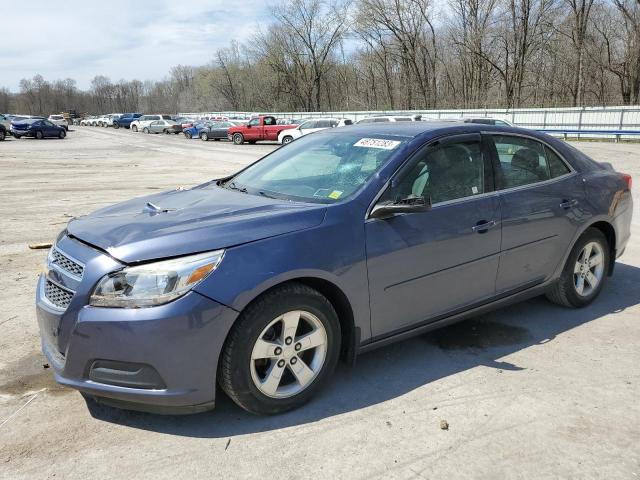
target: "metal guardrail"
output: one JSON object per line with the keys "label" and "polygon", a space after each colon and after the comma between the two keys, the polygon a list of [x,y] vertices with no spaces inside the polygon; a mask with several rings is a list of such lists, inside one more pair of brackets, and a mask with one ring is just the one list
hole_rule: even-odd
{"label": "metal guardrail", "polygon": [[[630,106],[543,108],[496,109],[417,110],[401,111],[338,111],[316,112],[268,112],[281,118],[300,118],[323,117],[349,118],[356,121],[365,117],[381,115],[421,115],[423,120],[448,119],[466,117],[490,117],[509,121],[518,126],[541,131],[554,135],[575,135],[581,138],[609,136],[619,142],[624,137],[636,139],[640,128],[640,105]],[[184,116],[235,116],[254,115],[258,112],[240,112],[220,111],[215,112],[180,113]]]}
{"label": "metal guardrail", "polygon": [[633,136],[640,135],[640,131],[628,130],[603,130],[581,129],[535,129],[538,131],[552,135],[562,135],[566,141],[569,135],[577,135],[579,139],[581,135],[588,135],[586,136],[600,135],[615,136],[616,142],[619,142],[622,136]]}

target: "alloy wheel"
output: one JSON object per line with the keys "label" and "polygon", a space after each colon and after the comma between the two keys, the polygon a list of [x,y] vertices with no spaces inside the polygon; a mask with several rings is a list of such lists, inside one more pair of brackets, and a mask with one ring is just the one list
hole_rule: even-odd
{"label": "alloy wheel", "polygon": [[258,337],[251,354],[250,363],[251,378],[259,391],[270,398],[288,398],[298,394],[310,385],[320,372],[326,359],[328,346],[327,333],[323,324],[316,316],[309,312],[301,310],[294,310],[277,317],[266,326]]}
{"label": "alloy wheel", "polygon": [[596,290],[602,279],[604,272],[604,255],[603,248],[599,242],[592,241],[586,244],[578,256],[574,268],[573,276],[574,278],[574,285],[577,293],[581,296],[586,297]]}

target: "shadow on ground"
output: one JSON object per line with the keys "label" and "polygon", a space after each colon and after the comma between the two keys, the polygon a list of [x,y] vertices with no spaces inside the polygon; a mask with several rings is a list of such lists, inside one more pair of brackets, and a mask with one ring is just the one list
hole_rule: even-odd
{"label": "shadow on ground", "polygon": [[600,297],[589,307],[578,310],[565,309],[551,304],[541,297],[500,310],[362,355],[353,368],[340,364],[331,384],[311,402],[302,408],[279,416],[259,417],[244,412],[219,391],[216,409],[210,412],[188,416],[163,416],[118,410],[88,401],[89,412],[97,419],[135,428],[188,437],[217,438],[272,430],[317,421],[324,418],[368,407],[401,396],[414,389],[444,377],[481,365],[503,370],[519,371],[527,369],[527,365],[514,365],[500,359],[527,347],[553,341],[557,335],[609,314],[619,312],[640,303],[640,268],[617,263],[615,276],[609,280]]}

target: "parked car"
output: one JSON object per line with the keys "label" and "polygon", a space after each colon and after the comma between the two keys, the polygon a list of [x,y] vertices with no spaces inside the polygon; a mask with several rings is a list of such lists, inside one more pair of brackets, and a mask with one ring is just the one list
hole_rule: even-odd
{"label": "parked car", "polygon": [[354,122],[357,124],[382,123],[391,122],[403,122],[420,121],[422,117],[419,115],[381,115],[377,116],[367,117]]}
{"label": "parked car", "polygon": [[472,124],[431,124],[424,122],[390,123],[329,129],[303,137],[234,174],[185,190],[175,190],[135,199],[71,220],[56,240],[38,282],[36,302],[42,346],[57,381],[99,401],[124,408],[161,411],[202,411],[215,406],[216,380],[235,403],[252,413],[272,414],[296,408],[311,399],[328,380],[340,357],[352,362],[357,354],[540,294],[565,307],[586,307],[599,295],[629,240],[632,214],[631,178],[595,161],[560,140],[532,130]]}
{"label": "parked car", "polygon": [[114,129],[124,128],[129,129],[132,122],[141,117],[143,115],[140,113],[126,113],[121,116],[113,121],[113,125]]}
{"label": "parked car", "polygon": [[278,125],[276,117],[272,116],[260,116],[252,118],[246,125],[240,125],[229,128],[228,135],[228,139],[237,145],[241,145],[246,141],[252,144],[258,141],[277,141],[280,132],[286,129],[295,127],[295,125]]}
{"label": "parked car", "polygon": [[283,130],[278,137],[278,142],[282,144],[286,144],[304,135],[325,129],[348,125],[352,124],[352,121],[348,119],[332,118],[319,118],[305,121],[294,128]]}
{"label": "parked car", "polygon": [[5,136],[9,132],[11,124],[11,117],[7,115],[1,114],[0,115],[0,125],[3,125],[5,130]]}
{"label": "parked car", "polygon": [[182,128],[180,124],[172,120],[157,120],[152,122],[147,126],[143,127],[143,133],[151,133],[155,134],[159,133],[170,134],[178,134],[182,132]]}
{"label": "parked car", "polygon": [[67,132],[68,130],[69,124],[68,122],[63,115],[51,114],[48,118],[49,121],[61,127],[63,127]]}
{"label": "parked car", "polygon": [[183,133],[186,139],[190,139],[195,138],[199,138],[199,132],[206,126],[212,124],[216,122],[210,121],[196,121],[190,126],[183,128]]}
{"label": "parked car", "polygon": [[136,132],[140,131],[144,129],[144,127],[148,127],[152,122],[159,120],[171,120],[170,115],[164,115],[157,114],[153,115],[144,115],[135,120],[131,122],[130,127],[132,131]]}
{"label": "parked car", "polygon": [[57,125],[46,119],[32,118],[20,120],[12,120],[11,133],[17,139],[24,137],[33,137],[37,139],[41,139],[49,137],[56,137],[62,139],[66,138],[66,129]]}
{"label": "parked car", "polygon": [[114,113],[116,114],[112,114],[106,115],[102,121],[101,126],[105,128],[112,127],[113,127],[115,121],[120,118],[123,115],[119,113]]}
{"label": "parked car", "polygon": [[93,116],[89,116],[80,120],[80,125],[83,126],[96,126],[91,124],[96,121],[97,121],[97,117]]}
{"label": "parked car", "polygon": [[205,123],[198,133],[199,138],[203,141],[214,140],[218,141],[222,139],[228,140],[228,132],[229,128],[237,126],[237,125],[229,121],[220,121],[216,122],[209,122]]}

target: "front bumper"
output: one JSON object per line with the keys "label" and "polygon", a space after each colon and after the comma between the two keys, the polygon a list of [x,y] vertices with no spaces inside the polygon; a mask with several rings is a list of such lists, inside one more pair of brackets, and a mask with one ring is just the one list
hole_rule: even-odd
{"label": "front bumper", "polygon": [[[40,277],[36,298],[36,307],[43,351],[50,363],[57,382],[119,407],[163,413],[177,413],[201,411],[213,408],[215,400],[217,363],[225,338],[238,313],[196,292],[191,292],[179,299],[162,306],[134,309],[91,307],[82,298],[74,299],[64,312],[54,308],[44,295],[45,274]],[[155,372],[160,381],[135,389],[127,379],[127,373],[112,365],[143,365],[147,371]],[[110,368],[101,368],[103,381],[95,381],[99,364]],[[89,288],[79,288],[74,296],[84,297],[83,292],[93,288],[94,281]],[[78,307],[77,300],[85,304]]]}

